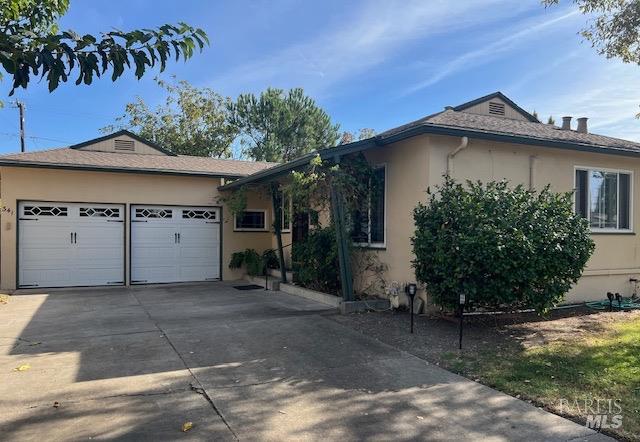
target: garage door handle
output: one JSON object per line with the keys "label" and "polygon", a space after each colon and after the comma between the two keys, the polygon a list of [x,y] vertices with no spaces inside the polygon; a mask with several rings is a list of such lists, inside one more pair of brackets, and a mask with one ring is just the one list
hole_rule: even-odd
{"label": "garage door handle", "polygon": [[77,243],[77,233],[74,232],[73,235],[73,241],[76,245]]}
{"label": "garage door handle", "polygon": [[23,217],[19,218],[19,220],[29,220],[38,221],[38,218],[21,218]]}
{"label": "garage door handle", "polygon": [[74,244],[73,243],[73,232],[71,232],[70,235],[70,243]]}
{"label": "garage door handle", "polygon": [[174,243],[178,244],[176,243],[178,242],[177,235],[179,234],[175,233],[174,234]]}
{"label": "garage door handle", "polygon": [[179,232],[177,235],[178,243],[182,242],[181,241],[181,235]]}

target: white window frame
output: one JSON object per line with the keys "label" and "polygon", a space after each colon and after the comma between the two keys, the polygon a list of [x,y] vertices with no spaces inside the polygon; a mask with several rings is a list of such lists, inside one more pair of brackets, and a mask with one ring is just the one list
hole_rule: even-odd
{"label": "white window frame", "polygon": [[367,232],[368,242],[353,242],[354,246],[358,247],[378,249],[385,249],[387,246],[387,226],[388,212],[387,208],[388,204],[388,168],[387,163],[379,163],[372,168],[375,170],[380,169],[384,169],[384,220],[383,218],[384,225],[383,232],[385,241],[372,243],[371,240],[371,203],[369,195],[367,221],[368,219],[367,228]]}
{"label": "white window frame", "polygon": [[242,211],[245,212],[262,212],[264,215],[264,228],[237,228],[237,214],[234,213],[234,222],[233,226],[235,231],[240,232],[269,232],[268,211],[263,209],[254,209],[248,208]]}
{"label": "white window frame", "polygon": [[[606,168],[595,166],[574,166],[573,178],[574,198],[574,213],[576,213],[577,203],[577,190],[576,173],[578,170],[587,172],[587,200],[588,204],[587,211],[587,219],[590,225],[591,207],[591,197],[590,172],[597,171],[629,175],[629,229],[611,228],[606,228],[590,227],[591,233],[634,233],[634,172],[631,170]],[[618,200],[617,204],[618,210],[617,222],[619,226],[620,191],[619,191],[620,181],[618,177],[617,184],[617,194]]]}
{"label": "white window frame", "polygon": [[[282,207],[281,210],[281,233],[290,233],[292,228],[293,219],[293,215],[292,198],[285,194],[284,190],[280,190]],[[285,221],[285,214],[284,205],[286,204],[288,205],[289,213],[289,227],[284,229]]]}

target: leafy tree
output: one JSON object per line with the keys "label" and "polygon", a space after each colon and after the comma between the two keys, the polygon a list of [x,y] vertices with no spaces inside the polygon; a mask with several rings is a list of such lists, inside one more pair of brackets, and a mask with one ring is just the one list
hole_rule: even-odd
{"label": "leafy tree", "polygon": [[338,144],[342,145],[343,144],[347,144],[356,141],[356,137],[358,141],[374,137],[376,135],[376,131],[371,128],[361,128],[357,137],[353,132],[345,131],[341,134],[340,140]]}
{"label": "leafy tree", "polygon": [[209,42],[205,32],[183,23],[176,25],[165,24],[156,29],[143,29],[126,32],[116,30],[100,33],[99,37],[90,34],[80,35],[71,30],[60,32],[56,23],[68,10],[70,0],[0,0],[0,62],[2,69],[12,77],[11,96],[19,86],[26,89],[32,77],[40,77],[46,81],[51,92],[62,82],[66,82],[71,75],[77,75],[76,84],[91,84],[94,76],[99,77],[110,70],[113,82],[127,69],[134,68],[136,77],[141,78],[148,68],[159,65],[160,71],[164,70],[169,57],[174,56],[177,60],[182,56],[185,60],[191,57],[195,50],[202,50]]}
{"label": "leafy tree", "polygon": [[551,125],[555,125],[555,120],[553,116],[549,116],[548,121],[547,119],[547,124]]}
{"label": "leafy tree", "polygon": [[573,212],[572,193],[557,194],[550,191],[548,186],[539,192],[527,190],[520,186],[511,189],[506,181],[483,184],[469,182],[464,186],[445,176],[445,182],[426,204],[419,204],[414,211],[416,230],[412,240],[415,257],[413,263],[418,281],[424,283],[429,294],[438,305],[454,309],[461,294],[465,294],[470,308],[534,308],[542,314],[561,301],[568,290],[577,281],[594,249],[587,221]]}
{"label": "leafy tree", "polygon": [[245,148],[245,154],[254,160],[283,162],[291,160],[305,153],[321,148],[334,146],[338,139],[338,126],[333,124],[328,114],[318,106],[313,99],[305,95],[302,88],[291,89],[286,93],[280,89],[269,88],[258,97],[253,94],[241,94],[236,102],[230,105],[231,121],[239,130],[242,144]]}
{"label": "leafy tree", "polygon": [[532,116],[538,121],[539,121],[539,117],[536,111],[535,110],[532,112]]}
{"label": "leafy tree", "polygon": [[126,105],[125,114],[116,119],[116,124],[103,128],[103,132],[110,133],[120,129],[127,129],[178,154],[201,156],[228,157],[232,154],[230,147],[237,134],[237,130],[230,122],[229,111],[230,99],[222,97],[210,88],[196,88],[186,81],[171,83],[156,78],[157,84],[168,93],[164,104],[152,109],[139,97],[133,102]]}
{"label": "leafy tree", "polygon": [[[581,35],[590,42],[597,51],[608,58],[620,58],[626,63],[635,63],[640,64],[640,3],[636,0],[573,0],[583,14],[591,16],[590,25],[581,31]],[[558,4],[560,0],[543,0],[543,4],[549,6]]]}

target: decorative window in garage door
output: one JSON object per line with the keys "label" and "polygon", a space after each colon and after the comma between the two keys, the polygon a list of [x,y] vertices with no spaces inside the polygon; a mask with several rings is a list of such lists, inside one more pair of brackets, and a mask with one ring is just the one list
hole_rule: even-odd
{"label": "decorative window in garage door", "polygon": [[217,218],[217,212],[214,210],[191,209],[187,210],[182,210],[182,219],[195,219],[216,220]]}
{"label": "decorative window in garage door", "polygon": [[99,207],[80,207],[79,212],[80,217],[116,218],[120,218],[120,209],[108,207],[109,208]]}
{"label": "decorative window in garage door", "polygon": [[142,218],[157,219],[159,218],[168,219],[172,218],[173,212],[171,209],[146,208],[145,208],[136,208],[135,212],[136,218]]}
{"label": "decorative window in garage door", "polygon": [[37,216],[45,216],[62,217],[66,217],[68,213],[68,207],[52,206],[24,206],[23,211],[24,215]]}

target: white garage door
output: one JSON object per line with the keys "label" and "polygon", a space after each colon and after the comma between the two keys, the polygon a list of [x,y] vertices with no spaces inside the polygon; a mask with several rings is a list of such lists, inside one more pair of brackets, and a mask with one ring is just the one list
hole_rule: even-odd
{"label": "white garage door", "polygon": [[203,207],[151,206],[131,205],[131,284],[206,281],[220,279],[220,208]]}
{"label": "white garage door", "polygon": [[124,285],[124,206],[105,204],[80,204],[41,202],[20,202],[18,209],[18,287],[53,287],[119,285]]}

